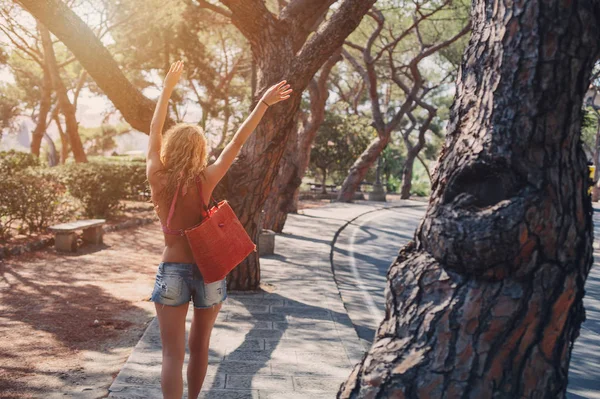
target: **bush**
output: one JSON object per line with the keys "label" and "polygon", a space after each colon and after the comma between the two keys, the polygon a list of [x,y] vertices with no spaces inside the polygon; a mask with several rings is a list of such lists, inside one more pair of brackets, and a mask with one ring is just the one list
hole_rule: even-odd
{"label": "bush", "polygon": [[411,194],[416,196],[425,197],[430,195],[431,188],[429,183],[426,181],[418,180],[420,181],[413,181],[412,185],[411,186]]}
{"label": "bush", "polygon": [[18,193],[19,187],[18,181],[14,177],[14,175],[4,175],[2,179],[0,179],[0,198],[3,198],[0,202],[0,238],[4,239],[8,237],[11,228],[14,222],[18,218],[19,210],[19,197]]}
{"label": "bush", "polygon": [[121,199],[138,200],[146,200],[150,198],[150,189],[146,175],[146,158],[123,156],[119,156],[105,157],[95,156],[93,157],[89,157],[90,163],[99,163],[114,166],[121,169],[120,170],[123,175],[123,181],[126,187],[125,196]]}
{"label": "bush", "polygon": [[400,179],[393,175],[392,174],[386,182],[386,188],[388,193],[397,193],[399,190],[401,186],[402,181]]}
{"label": "bush", "polygon": [[122,165],[126,188],[126,199],[136,200],[143,199],[150,199],[150,189],[146,174],[146,163],[145,162],[131,162],[127,164],[122,164]]}
{"label": "bush", "polygon": [[119,205],[119,200],[125,197],[127,190],[128,177],[124,166],[106,163],[90,162],[91,163],[70,164],[54,169],[62,181],[67,187],[71,195],[81,201],[85,216],[90,217],[98,217],[103,218],[107,217],[117,209]]}
{"label": "bush", "polygon": [[0,151],[0,175],[4,177],[17,173],[30,167],[35,167],[40,166],[39,158],[30,153],[12,150],[8,151]]}
{"label": "bush", "polygon": [[30,168],[15,175],[19,182],[21,201],[19,219],[27,225],[29,233],[37,231],[42,231],[50,225],[56,218],[56,212],[66,191],[65,187],[55,175],[44,170]]}
{"label": "bush", "polygon": [[0,204],[0,234],[2,238],[6,238],[15,221],[20,221],[19,230],[30,234],[37,231],[42,231],[50,225],[56,219],[55,215],[65,192],[65,187],[54,174],[35,168],[28,168],[6,177],[0,181],[0,196],[2,200]]}

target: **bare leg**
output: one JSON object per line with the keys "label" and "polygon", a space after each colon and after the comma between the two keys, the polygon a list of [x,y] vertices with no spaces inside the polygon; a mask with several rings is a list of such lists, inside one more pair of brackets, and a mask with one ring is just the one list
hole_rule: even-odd
{"label": "bare leg", "polygon": [[183,394],[183,384],[182,371],[185,354],[185,321],[187,312],[189,307],[189,303],[178,306],[171,306],[155,303],[156,310],[159,323],[162,346],[162,356],[161,385],[164,399],[181,399]]}
{"label": "bare leg", "polygon": [[221,308],[221,303],[210,308],[204,309],[194,309],[194,314],[191,328],[189,336],[189,344],[190,356],[187,370],[188,392],[188,398],[193,399],[197,399],[204,381],[208,364],[210,336],[217,316]]}

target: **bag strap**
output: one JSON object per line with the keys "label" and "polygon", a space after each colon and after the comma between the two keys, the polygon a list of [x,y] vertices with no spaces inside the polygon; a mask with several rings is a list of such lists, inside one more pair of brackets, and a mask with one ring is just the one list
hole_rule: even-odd
{"label": "bag strap", "polygon": [[[204,203],[203,196],[202,185],[200,177],[197,177],[196,180],[197,189],[201,200],[201,205],[202,207],[208,216],[208,211],[210,203],[208,205]],[[211,192],[211,199],[213,203],[217,203],[216,202]]]}
{"label": "bag strap", "polygon": [[[173,232],[182,233],[184,229],[176,230],[171,230],[170,223],[174,214],[176,204],[181,186],[181,182],[179,182],[174,196],[170,207],[169,214],[167,220],[166,226],[169,231]],[[198,192],[200,197],[202,209],[205,211],[205,215],[208,216],[208,206],[204,203],[203,196],[202,186],[199,176],[196,180],[196,184]],[[211,193],[211,201],[216,202],[214,198]]]}
{"label": "bag strap", "polygon": [[204,203],[203,196],[202,185],[200,179],[200,177],[197,177],[196,180],[196,184],[197,188],[201,203],[202,210],[204,210],[205,214],[208,215],[208,208],[206,204]]}

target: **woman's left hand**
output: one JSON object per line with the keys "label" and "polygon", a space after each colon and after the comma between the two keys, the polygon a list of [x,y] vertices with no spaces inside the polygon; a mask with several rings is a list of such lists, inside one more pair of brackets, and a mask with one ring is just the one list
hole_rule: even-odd
{"label": "woman's left hand", "polygon": [[260,100],[264,102],[269,106],[273,105],[281,101],[289,99],[291,94],[293,91],[290,87],[286,80],[284,80],[275,85],[271,86],[264,94]]}

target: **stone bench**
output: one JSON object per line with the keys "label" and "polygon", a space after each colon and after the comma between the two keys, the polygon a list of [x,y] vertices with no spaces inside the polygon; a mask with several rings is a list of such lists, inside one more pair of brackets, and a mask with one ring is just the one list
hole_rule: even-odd
{"label": "stone bench", "polygon": [[90,220],[83,220],[60,224],[49,227],[49,230],[55,234],[55,246],[56,250],[66,252],[76,252],[77,247],[75,231],[83,230],[83,241],[94,244],[102,244],[103,224],[107,221],[103,219],[92,219]]}

